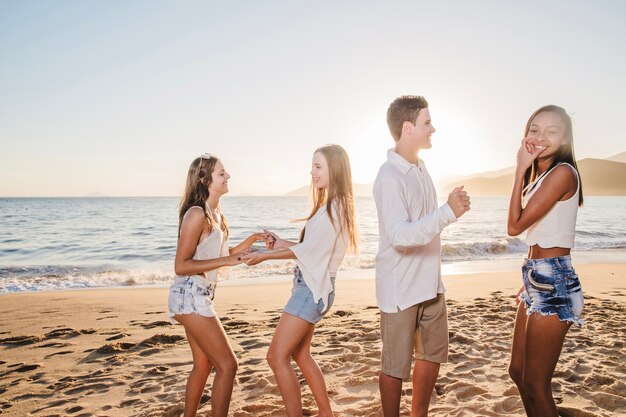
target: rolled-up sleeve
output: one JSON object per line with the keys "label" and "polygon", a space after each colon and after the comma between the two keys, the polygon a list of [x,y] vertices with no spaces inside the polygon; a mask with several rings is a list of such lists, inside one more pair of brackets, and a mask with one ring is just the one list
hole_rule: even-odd
{"label": "rolled-up sleeve", "polygon": [[392,247],[399,250],[426,245],[441,233],[445,227],[457,220],[451,208],[446,203],[433,212],[415,220],[410,220],[407,201],[399,184],[392,179],[384,179],[379,183],[375,193],[375,197],[377,208],[383,221],[383,231],[387,240]]}

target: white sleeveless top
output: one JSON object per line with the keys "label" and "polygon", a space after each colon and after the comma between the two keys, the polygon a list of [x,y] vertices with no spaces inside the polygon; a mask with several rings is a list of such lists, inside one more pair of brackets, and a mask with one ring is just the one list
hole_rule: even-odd
{"label": "white sleeveless top", "polygon": [[[225,233],[218,227],[213,227],[210,233],[197,245],[196,250],[192,259],[197,260],[202,260],[213,259],[229,255],[229,243]],[[227,279],[228,275],[228,271],[227,267],[223,267],[204,272],[206,281],[215,282],[219,280]],[[196,207],[202,210],[202,208],[198,206],[194,206],[187,210],[183,218],[183,222],[190,211]]]}
{"label": "white sleeveless top", "polygon": [[[536,244],[543,248],[551,248],[555,247],[566,248],[572,248],[574,245],[575,229],[579,200],[580,182],[577,171],[569,164],[565,163],[561,163],[556,166],[566,165],[570,167],[576,175],[577,181],[577,189],[575,194],[567,200],[562,201],[558,201],[552,209],[533,225],[528,228],[525,241],[528,246],[532,246]],[[540,176],[534,181],[528,184],[524,190],[530,190],[527,194],[522,196],[522,208],[525,208],[528,202],[541,185],[543,181],[555,167]]]}

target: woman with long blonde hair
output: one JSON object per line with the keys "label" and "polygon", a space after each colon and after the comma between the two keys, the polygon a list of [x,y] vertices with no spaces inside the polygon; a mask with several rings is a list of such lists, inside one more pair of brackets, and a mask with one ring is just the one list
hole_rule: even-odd
{"label": "woman with long blonde hair", "polygon": [[179,234],[174,267],[176,276],[169,293],[169,317],[173,324],[180,324],[184,326],[193,357],[193,367],[186,385],[184,417],[195,416],[209,374],[214,367],[216,373],[213,383],[211,399],[213,416],[227,416],[237,365],[237,360],[216,312],[213,301],[218,278],[225,273],[226,267],[241,263],[241,256],[256,240],[264,240],[263,234],[253,234],[232,249],[228,247],[229,229],[220,205],[220,197],[228,192],[228,181],[230,177],[219,158],[208,154],[204,154],[192,161],[188,171],[185,192],[179,207]]}
{"label": "woman with long blonde hair", "polygon": [[251,266],[270,259],[295,259],[296,264],[292,294],[279,320],[267,354],[267,360],[275,376],[289,417],[302,417],[302,406],[300,386],[289,360],[294,359],[311,389],[319,410],[318,416],[333,416],[332,410],[323,375],[310,351],[315,326],[326,314],[334,301],[336,273],[348,249],[357,251],[357,234],[355,222],[354,201],[350,165],[346,151],[340,145],[327,145],[317,149],[313,155],[311,174],[311,192],[313,205],[298,243],[285,240],[268,231],[270,251],[248,253],[241,258]]}

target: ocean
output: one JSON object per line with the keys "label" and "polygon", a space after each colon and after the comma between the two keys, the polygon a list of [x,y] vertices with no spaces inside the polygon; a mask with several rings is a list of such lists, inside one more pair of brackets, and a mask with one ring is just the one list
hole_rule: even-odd
{"label": "ocean", "polygon": [[[168,286],[173,276],[173,262],[177,241],[178,197],[146,197],[126,198],[86,197],[82,198],[0,198],[0,293],[83,288],[130,286]],[[518,264],[527,249],[521,237],[509,237],[506,233],[507,197],[478,197],[472,199],[472,210],[442,232],[442,251],[444,271],[464,271],[481,272],[491,262],[505,262]],[[576,245],[573,254],[574,262],[579,259],[622,262],[626,260],[626,197],[587,197],[578,215]],[[303,224],[292,220],[308,215],[308,200],[304,197],[237,197],[225,196],[222,200],[222,207],[231,227],[231,244],[235,244],[251,233],[266,228],[287,239],[296,239]],[[356,200],[357,218],[362,241],[359,255],[348,255],[342,266],[342,270],[372,270],[378,243],[378,228],[374,198],[363,197]],[[253,267],[242,265],[230,269],[229,280],[285,275],[290,273],[294,263],[285,261],[277,261]]]}

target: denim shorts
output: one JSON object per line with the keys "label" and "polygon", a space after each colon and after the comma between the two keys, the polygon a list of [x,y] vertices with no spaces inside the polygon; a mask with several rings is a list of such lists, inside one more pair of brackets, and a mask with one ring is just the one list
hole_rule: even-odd
{"label": "denim shorts", "polygon": [[292,294],[284,308],[284,312],[302,319],[314,325],[318,323],[325,315],[332,305],[335,297],[335,277],[331,275],[333,290],[329,295],[328,300],[328,307],[326,309],[322,300],[315,303],[313,298],[313,294],[303,279],[301,271],[296,267],[294,274]]}
{"label": "denim shorts", "polygon": [[578,278],[572,265],[570,255],[552,258],[538,259],[526,259],[522,269],[522,275],[525,291],[520,295],[520,299],[526,304],[528,316],[538,311],[541,315],[557,315],[559,320],[576,324],[580,326],[585,322],[580,318],[584,303],[582,289]]}
{"label": "denim shorts", "polygon": [[170,288],[168,303],[169,311],[169,316],[171,324],[179,324],[173,317],[179,314],[197,314],[207,317],[215,317],[216,313],[214,307],[213,300],[215,292],[216,282],[210,281],[199,275],[191,276],[177,276]]}

